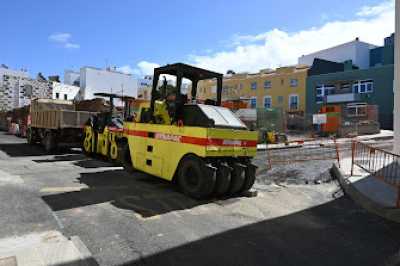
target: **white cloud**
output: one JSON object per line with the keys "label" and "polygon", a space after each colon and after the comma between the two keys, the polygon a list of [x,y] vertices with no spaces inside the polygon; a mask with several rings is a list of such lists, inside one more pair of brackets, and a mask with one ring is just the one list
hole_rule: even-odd
{"label": "white cloud", "polygon": [[80,45],[75,43],[65,43],[64,47],[66,48],[73,49],[79,49],[80,47]]}
{"label": "white cloud", "polygon": [[135,70],[136,72],[141,74],[142,75],[152,75],[154,72],[154,68],[156,68],[160,67],[160,65],[156,63],[146,61],[142,61],[137,64],[137,69]]}
{"label": "white cloud", "polygon": [[65,48],[70,49],[79,49],[80,47],[80,45],[79,44],[70,42],[70,40],[72,37],[73,36],[69,33],[53,33],[55,34],[51,34],[48,38],[49,41],[60,44],[61,45]]}
{"label": "white cloud", "polygon": [[117,68],[118,70],[126,74],[134,74],[140,77],[142,77],[146,75],[152,75],[154,71],[154,68],[156,68],[160,66],[159,64],[151,62],[145,61],[141,61],[135,66],[137,67],[133,67],[129,65],[124,65],[120,67]]}
{"label": "white cloud", "polygon": [[357,16],[363,17],[370,16],[374,16],[379,15],[385,12],[387,12],[394,11],[395,7],[395,2],[393,1],[385,1],[380,4],[373,6],[363,6],[359,12],[357,12]]}
{"label": "white cloud", "polygon": [[71,38],[71,34],[69,33],[55,33],[49,36],[49,38],[50,41],[61,43],[66,43]]}
{"label": "white cloud", "polygon": [[292,33],[276,29],[255,35],[234,35],[232,41],[233,49],[214,53],[210,55],[190,55],[189,60],[192,64],[224,73],[229,69],[237,71],[248,71],[255,72],[264,68],[274,68],[283,65],[292,65],[297,63],[297,59],[302,55],[311,53],[319,50],[324,49],[350,41],[358,37],[363,41],[379,45],[383,43],[383,38],[394,32],[394,0],[386,0],[380,4],[375,6],[366,6],[361,8],[355,19],[344,21],[340,20],[330,21],[319,27],[315,27]]}
{"label": "white cloud", "polygon": [[123,73],[128,74],[133,74],[134,70],[130,65],[123,65],[125,66],[118,67],[117,70]]}

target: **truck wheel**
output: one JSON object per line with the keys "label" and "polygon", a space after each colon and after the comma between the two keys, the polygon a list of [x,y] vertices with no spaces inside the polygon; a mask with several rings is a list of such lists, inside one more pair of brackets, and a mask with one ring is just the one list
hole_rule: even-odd
{"label": "truck wheel", "polygon": [[216,179],[216,173],[215,168],[206,165],[204,161],[194,156],[188,156],[181,162],[178,171],[178,184],[182,191],[187,195],[196,199],[203,199],[208,198],[212,194],[215,187]]}
{"label": "truck wheel", "polygon": [[257,167],[256,166],[252,164],[248,164],[245,170],[245,179],[244,184],[240,192],[244,192],[250,190],[254,184],[255,183],[256,175],[256,171]]}
{"label": "truck wheel", "polygon": [[232,195],[239,193],[243,187],[244,186],[246,177],[245,176],[245,166],[238,163],[234,163],[232,166],[233,169],[231,173],[231,182],[230,187],[228,192],[231,196]]}
{"label": "truck wheel", "polygon": [[135,171],[134,167],[133,167],[131,158],[130,153],[129,145],[127,144],[123,146],[122,151],[121,160],[122,158],[122,164],[125,171],[129,173],[134,173]]}
{"label": "truck wheel", "polygon": [[231,174],[232,168],[230,167],[226,164],[220,164],[218,167],[216,179],[215,191],[215,195],[218,196],[224,196],[228,192],[231,182]]}
{"label": "truck wheel", "polygon": [[55,139],[54,138],[51,133],[47,133],[44,139],[44,145],[45,151],[49,153],[50,152],[54,151],[56,147]]}
{"label": "truck wheel", "polygon": [[33,132],[31,128],[28,128],[27,131],[27,143],[31,145],[36,143],[35,138],[33,134]]}

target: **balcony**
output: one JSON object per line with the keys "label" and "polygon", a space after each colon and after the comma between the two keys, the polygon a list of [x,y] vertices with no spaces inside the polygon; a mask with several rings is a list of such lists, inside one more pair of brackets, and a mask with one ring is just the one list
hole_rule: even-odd
{"label": "balcony", "polygon": [[360,101],[361,99],[361,95],[356,93],[346,93],[342,94],[335,94],[327,95],[326,98],[326,103],[332,103],[330,104],[336,103],[340,103],[351,102]]}

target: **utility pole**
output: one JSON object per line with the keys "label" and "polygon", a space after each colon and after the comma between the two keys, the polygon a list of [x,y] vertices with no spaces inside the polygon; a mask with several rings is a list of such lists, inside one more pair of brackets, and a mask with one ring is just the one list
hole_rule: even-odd
{"label": "utility pole", "polygon": [[395,3],[395,68],[394,73],[395,71],[394,92],[394,153],[400,154],[400,0],[396,0]]}

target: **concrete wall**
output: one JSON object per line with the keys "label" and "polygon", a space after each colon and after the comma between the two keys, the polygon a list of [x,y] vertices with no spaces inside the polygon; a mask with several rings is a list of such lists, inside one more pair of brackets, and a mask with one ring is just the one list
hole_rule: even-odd
{"label": "concrete wall", "polygon": [[64,73],[64,84],[70,85],[74,85],[77,81],[79,84],[80,76],[80,72],[76,72],[72,70],[65,70]]}
{"label": "concrete wall", "polygon": [[80,97],[83,99],[94,99],[94,93],[114,93],[127,95],[137,97],[137,93],[138,83],[131,75],[124,74],[116,71],[106,70],[89,67],[83,67],[80,71],[80,88],[81,86]]}
{"label": "concrete wall", "polygon": [[309,76],[307,79],[306,97],[307,101],[307,113],[316,113],[320,109],[321,105],[316,103],[316,87],[320,85],[332,85],[338,83],[352,83],[359,80],[374,80],[374,89],[373,93],[367,94],[359,94],[361,102],[365,102],[379,106],[379,121],[381,124],[382,128],[391,129],[393,126],[393,91],[394,69],[394,65],[386,65],[363,70],[357,70],[334,73],[313,76]]}
{"label": "concrete wall", "polygon": [[344,44],[323,50],[307,55],[303,56],[298,59],[298,63],[307,65],[311,66],[315,58],[318,58],[330,61],[339,62],[343,62],[348,60],[352,60],[354,65],[355,65],[362,69],[365,69],[369,67],[370,54],[369,53],[370,48],[374,48],[377,47],[371,44],[359,41],[353,41]]}

